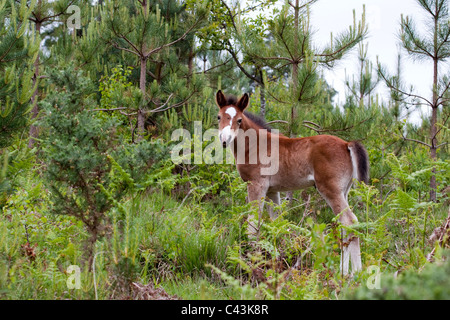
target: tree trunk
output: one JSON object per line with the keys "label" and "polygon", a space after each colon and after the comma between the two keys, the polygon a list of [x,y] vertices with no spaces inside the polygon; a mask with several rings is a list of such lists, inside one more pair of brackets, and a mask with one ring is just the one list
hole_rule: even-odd
{"label": "tree trunk", "polygon": [[[143,101],[145,101],[146,89],[146,68],[147,60],[145,57],[141,57],[140,62],[140,89],[142,93],[142,97]],[[145,131],[145,114],[143,109],[143,105],[141,105],[138,110],[137,128],[138,130],[138,141],[140,141]]]}
{"label": "tree trunk", "polygon": [[[431,141],[430,156],[433,162],[437,160],[437,130],[436,125],[437,121],[438,97],[438,59],[438,44],[439,22],[438,24],[439,15],[437,14],[438,10],[438,1],[436,1],[435,13],[434,20],[434,46],[433,69],[433,101],[431,118],[430,123],[430,137]],[[430,201],[436,202],[436,170],[437,169],[433,168],[432,173],[430,180]]]}
{"label": "tree trunk", "polygon": [[258,81],[256,82],[259,84],[260,88],[260,116],[264,118],[265,119],[266,110],[266,106],[265,87],[263,71],[259,68],[257,70],[257,73],[259,73],[259,78],[257,75],[256,77]]}
{"label": "tree trunk", "polygon": [[[299,15],[300,11],[299,4],[299,0],[296,0],[294,10],[294,47],[293,45],[294,50],[294,54],[292,68],[292,88],[294,99],[292,102],[290,123],[289,124],[289,137],[294,137],[293,127],[294,125],[294,120],[297,116],[296,107],[298,103],[297,81],[298,79],[298,52],[297,50],[299,41],[298,37],[299,27]],[[289,200],[289,205],[292,206],[293,202],[293,191],[286,192],[286,196]]]}
{"label": "tree trunk", "polygon": [[192,76],[193,75],[194,67],[194,62],[195,54],[193,49],[191,45],[189,52],[188,61],[188,73],[187,82],[188,86],[190,85]]}
{"label": "tree trunk", "polygon": [[[37,103],[38,93],[38,88],[36,84],[39,78],[39,65],[40,61],[39,56],[39,52],[34,63],[35,72],[33,80],[33,86],[36,86],[35,90],[31,98],[32,107],[31,114],[31,121],[33,121],[37,118],[39,111]],[[38,127],[32,124],[29,130],[29,138],[28,147],[33,148],[37,142],[35,139],[38,135]],[[39,36],[41,29],[41,21],[36,21],[35,25],[36,31],[36,35]]]}
{"label": "tree trunk", "polygon": [[260,86],[260,114],[265,120],[266,110],[266,106],[265,89],[265,85],[262,83]]}
{"label": "tree trunk", "polygon": [[299,12],[300,14],[299,0],[295,0],[294,15],[294,47],[293,45],[294,52],[292,68],[292,80],[294,101],[292,102],[291,113],[291,117],[289,127],[289,137],[293,137],[293,132],[294,120],[296,117],[296,107],[298,103],[297,81],[298,79],[298,52],[297,50],[299,42],[298,34],[299,30]]}
{"label": "tree trunk", "polygon": [[[437,64],[438,64],[436,59],[434,62],[434,72],[433,95],[433,101],[432,112],[430,122],[430,137],[431,141],[430,156],[432,161],[437,161],[437,129],[436,125],[437,121],[437,113],[438,109],[437,100]],[[436,170],[434,167],[432,170],[432,175],[430,179],[430,201],[436,202],[436,187],[437,189],[436,180]]]}

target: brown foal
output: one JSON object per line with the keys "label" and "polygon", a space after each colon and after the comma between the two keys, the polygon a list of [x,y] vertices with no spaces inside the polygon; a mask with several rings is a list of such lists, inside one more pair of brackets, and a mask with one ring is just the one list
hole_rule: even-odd
{"label": "brown foal", "polygon": [[[281,202],[279,192],[296,190],[314,186],[326,201],[343,225],[350,226],[358,221],[348,205],[347,198],[354,178],[368,183],[369,164],[367,150],[357,141],[347,142],[337,137],[328,135],[322,135],[300,138],[289,138],[272,131],[248,113],[243,113],[250,99],[246,93],[238,100],[234,97],[226,96],[219,90],[216,95],[216,102],[220,109],[218,114],[219,126],[219,138],[224,148],[230,146],[236,160],[237,169],[242,179],[248,183],[248,202],[255,201],[259,206],[259,221],[262,213],[265,197],[277,205]],[[350,259],[353,271],[358,271],[362,269],[359,238],[352,234],[344,235],[341,258],[341,269],[344,274],[348,273]],[[249,216],[249,234],[257,234],[258,229],[252,221],[253,217]],[[272,219],[276,218],[273,207],[269,205],[269,214]]]}

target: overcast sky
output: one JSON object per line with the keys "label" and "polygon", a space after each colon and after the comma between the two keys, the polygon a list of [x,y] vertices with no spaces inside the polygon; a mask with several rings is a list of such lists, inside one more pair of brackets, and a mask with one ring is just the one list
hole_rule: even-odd
{"label": "overcast sky", "polygon": [[[365,3],[366,15],[366,21],[369,27],[369,35],[365,42],[368,46],[368,57],[375,66],[377,57],[381,63],[385,65],[391,73],[395,73],[399,49],[399,41],[398,37],[400,26],[401,14],[410,16],[417,21],[418,26],[423,26],[426,17],[415,0],[321,0],[312,6],[311,25],[316,32],[315,37],[315,43],[322,44],[329,42],[331,32],[335,34],[348,28],[353,22],[353,9],[356,9],[356,19],[360,19]],[[432,73],[432,61],[413,62],[403,51],[402,69],[403,78],[408,85],[413,85],[417,92],[427,98],[431,97]],[[332,71],[324,73],[327,81],[340,93],[335,102],[343,103],[345,91],[345,72],[349,75],[355,74],[357,70],[357,50],[355,50]],[[380,88],[381,94],[386,93],[385,85],[381,83]]]}

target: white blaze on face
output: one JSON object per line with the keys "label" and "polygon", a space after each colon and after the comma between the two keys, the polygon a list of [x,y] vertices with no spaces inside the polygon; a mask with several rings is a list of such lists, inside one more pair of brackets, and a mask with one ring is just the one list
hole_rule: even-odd
{"label": "white blaze on face", "polygon": [[233,119],[236,114],[237,113],[235,108],[233,107],[229,107],[225,112],[225,113],[230,115],[231,119],[230,120],[230,125],[231,127],[232,121]]}
{"label": "white blaze on face", "polygon": [[234,139],[235,135],[235,130],[232,130],[231,128],[233,120],[233,119],[237,113],[236,109],[234,107],[230,107],[224,112],[230,116],[230,122],[228,126],[226,126],[221,130],[219,130],[219,134],[220,142],[222,143],[226,142],[228,144]]}

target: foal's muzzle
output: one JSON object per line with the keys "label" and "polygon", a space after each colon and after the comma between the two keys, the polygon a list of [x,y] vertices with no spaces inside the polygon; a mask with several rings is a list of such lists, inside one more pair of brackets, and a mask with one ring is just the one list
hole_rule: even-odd
{"label": "foal's muzzle", "polygon": [[231,142],[232,138],[233,137],[229,136],[224,137],[223,134],[220,134],[219,137],[220,140],[223,148],[226,148]]}

